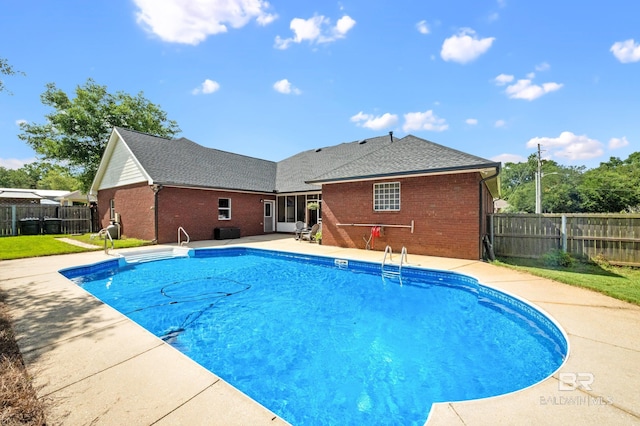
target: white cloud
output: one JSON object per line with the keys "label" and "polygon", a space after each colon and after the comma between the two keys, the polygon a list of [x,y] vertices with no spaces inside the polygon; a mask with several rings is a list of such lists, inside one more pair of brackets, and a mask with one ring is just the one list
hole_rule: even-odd
{"label": "white cloud", "polygon": [[446,124],[446,120],[438,117],[434,114],[432,110],[430,110],[423,112],[413,112],[405,114],[404,115],[405,122],[402,129],[406,132],[417,130],[425,130],[441,132],[448,129],[448,124]]}
{"label": "white cloud", "polygon": [[536,75],[535,72],[531,72],[526,74],[527,79],[534,79]]}
{"label": "white cloud", "polygon": [[380,130],[386,128],[391,127],[397,124],[398,120],[398,116],[395,114],[386,113],[380,116],[374,116],[370,114],[366,114],[360,111],[359,113],[351,117],[349,121],[355,122],[358,126],[368,128],[374,130]]}
{"label": "white cloud", "polygon": [[350,121],[354,122],[365,121],[372,117],[370,114],[364,114],[361,110],[360,112],[350,118]]}
{"label": "white cloud", "polygon": [[139,9],[136,13],[137,22],[147,31],[156,35],[163,41],[196,45],[205,40],[208,36],[226,32],[229,26],[233,28],[241,28],[254,18],[259,25],[267,25],[276,19],[277,15],[266,12],[270,7],[269,2],[262,0],[172,0],[133,0]]}
{"label": "white cloud", "polygon": [[513,81],[515,77],[513,75],[501,74],[494,78],[494,80],[495,84],[499,86],[505,85]]}
{"label": "white cloud", "polygon": [[611,138],[609,141],[608,145],[609,149],[616,149],[624,147],[628,145],[629,145],[629,143],[625,135],[621,138]]}
{"label": "white cloud", "polygon": [[640,43],[636,43],[633,38],[628,40],[614,43],[610,49],[614,56],[622,63],[627,63],[636,62],[640,61]]}
{"label": "white cloud", "polygon": [[546,62],[543,62],[535,66],[535,70],[540,72],[549,70],[550,69],[550,65]]}
{"label": "white cloud", "polygon": [[192,90],[192,94],[196,95],[201,94],[210,94],[216,92],[220,87],[219,83],[210,79],[205,79],[205,81],[198,87]]}
{"label": "white cloud", "polygon": [[419,22],[416,25],[417,30],[422,34],[426,34],[425,35],[430,33],[430,29],[426,21],[427,20],[423,20]]}
{"label": "white cloud", "polygon": [[337,21],[336,25],[332,27],[330,19],[321,15],[317,15],[309,19],[295,18],[290,22],[290,29],[295,33],[293,37],[284,39],[279,36],[276,37],[274,47],[282,50],[286,49],[293,43],[299,43],[306,41],[319,44],[332,42],[345,37],[347,33],[355,26],[356,21],[347,15],[344,16]]}
{"label": "white cloud", "polygon": [[[347,15],[345,15],[337,21],[334,32],[334,36],[337,38],[343,38],[349,30],[354,27],[357,22]],[[333,38],[326,41],[333,41]]]}
{"label": "white cloud", "polygon": [[474,118],[469,118],[465,120],[465,123],[469,125],[476,125],[478,124],[478,120]]}
{"label": "white cloud", "polygon": [[603,144],[597,140],[588,138],[586,135],[576,135],[568,131],[563,131],[558,138],[542,137],[536,137],[529,140],[526,145],[529,148],[537,148],[538,143],[546,149],[550,157],[558,157],[565,158],[569,160],[585,160],[598,157],[604,155]]}
{"label": "white cloud", "polygon": [[24,159],[23,160],[12,158],[7,159],[3,158],[0,158],[0,166],[9,169],[16,170],[22,168],[24,165],[35,162],[37,160],[36,158]]}
{"label": "white cloud", "polygon": [[519,155],[513,154],[504,153],[490,158],[493,161],[497,162],[501,162],[502,164],[511,163],[518,163],[527,161],[527,159],[526,158]]}
{"label": "white cloud", "polygon": [[441,56],[443,60],[457,62],[463,64],[473,61],[486,52],[491,46],[495,38],[491,37],[480,39],[477,38],[475,31],[469,28],[462,28],[459,33],[448,38],[443,43],[441,51]]}
{"label": "white cloud", "polygon": [[285,94],[293,94],[298,95],[302,93],[299,89],[292,86],[288,79],[283,79],[274,83],[273,87],[277,92]]}
{"label": "white cloud", "polygon": [[558,90],[563,87],[563,84],[552,82],[544,83],[541,85],[532,84],[531,79],[521,79],[514,84],[507,86],[505,92],[510,99],[523,99],[531,101],[551,92]]}
{"label": "white cloud", "polygon": [[16,126],[21,126],[19,125],[24,124],[28,123],[28,121],[24,119],[19,119],[15,121]]}

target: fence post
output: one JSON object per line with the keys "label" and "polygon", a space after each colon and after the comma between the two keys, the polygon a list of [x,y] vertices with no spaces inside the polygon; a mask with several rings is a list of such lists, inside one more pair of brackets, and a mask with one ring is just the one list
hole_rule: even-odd
{"label": "fence post", "polygon": [[12,228],[12,235],[15,236],[17,235],[17,219],[16,205],[12,205],[11,207],[12,221],[11,220]]}
{"label": "fence post", "polygon": [[567,251],[567,218],[565,214],[563,214],[561,218],[561,239],[562,251],[565,252]]}

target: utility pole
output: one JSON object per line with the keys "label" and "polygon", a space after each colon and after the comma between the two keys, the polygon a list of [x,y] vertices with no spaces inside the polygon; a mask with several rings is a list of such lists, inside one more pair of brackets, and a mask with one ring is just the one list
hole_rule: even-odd
{"label": "utility pole", "polygon": [[541,190],[542,172],[541,151],[541,147],[539,143],[537,146],[538,150],[537,151],[537,170],[535,176],[535,188],[536,192],[535,207],[535,214],[541,214],[542,210],[542,199]]}

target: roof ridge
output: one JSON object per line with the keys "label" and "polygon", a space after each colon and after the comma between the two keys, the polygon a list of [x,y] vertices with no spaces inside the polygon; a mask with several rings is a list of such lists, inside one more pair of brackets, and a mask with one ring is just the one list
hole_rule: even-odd
{"label": "roof ridge", "polygon": [[477,156],[478,155],[468,153],[455,148],[452,148],[430,140],[418,137],[412,134],[407,134],[398,140],[401,141],[406,138],[411,137],[418,140],[430,143],[431,144],[450,151],[454,151],[461,154],[468,156],[474,157],[482,160],[486,160],[493,164],[492,161],[483,157]]}
{"label": "roof ridge", "polygon": [[[336,167],[325,172],[318,176],[315,176],[311,181],[323,175],[328,174],[336,170],[347,166],[357,161],[359,161],[372,155],[377,153],[391,144],[397,141],[398,143],[401,139],[395,138],[395,140],[391,134],[391,141],[387,142],[382,141],[381,145],[375,149],[370,152],[353,159]],[[363,141],[367,141],[372,138],[366,138],[347,143],[349,144],[357,143],[359,144]],[[382,136],[375,136],[374,138],[384,138],[388,135],[384,135]]]}
{"label": "roof ridge", "polygon": [[[123,127],[119,126],[114,126],[115,129],[119,131],[123,130],[127,132],[136,133],[142,135],[158,138],[171,141],[172,140],[178,140],[180,139],[166,137],[164,136],[160,136],[149,133]],[[179,138],[182,139],[186,139],[183,137]]]}
{"label": "roof ridge", "polygon": [[277,163],[277,162],[243,154],[222,150],[217,148],[209,147],[200,144],[188,138],[183,136],[179,138],[170,138],[159,136],[154,135],[147,133],[129,129],[123,128],[116,126],[116,129],[123,130],[145,136],[161,139],[166,141],[175,142],[187,142],[193,145],[198,148],[209,151],[213,151],[221,153],[228,154],[240,157],[262,161],[272,163]]}
{"label": "roof ridge", "polygon": [[229,151],[222,150],[218,148],[208,147],[199,144],[187,138],[181,138],[198,146],[206,150],[219,152],[245,158],[262,161],[264,162],[273,163],[277,164],[278,162],[244,154],[241,154]]}

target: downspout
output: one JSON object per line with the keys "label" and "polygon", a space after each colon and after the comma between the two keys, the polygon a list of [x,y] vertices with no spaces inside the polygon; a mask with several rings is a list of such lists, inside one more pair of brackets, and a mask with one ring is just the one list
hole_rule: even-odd
{"label": "downspout", "polygon": [[159,235],[158,224],[159,216],[158,209],[159,203],[158,198],[158,194],[163,188],[163,186],[159,184],[154,184],[152,187],[154,194],[154,232],[155,236],[154,240],[154,244],[158,244],[158,233]]}
{"label": "downspout", "polygon": [[485,181],[496,177],[500,174],[501,170],[500,166],[496,166],[496,171],[493,175],[485,177],[479,181],[479,253],[482,257],[483,242],[484,236],[481,231],[483,227],[484,209],[483,188]]}

